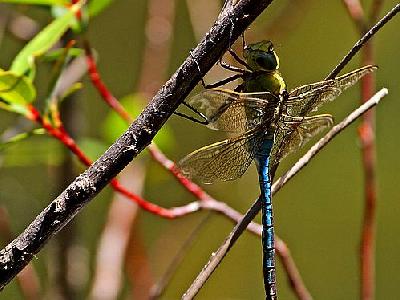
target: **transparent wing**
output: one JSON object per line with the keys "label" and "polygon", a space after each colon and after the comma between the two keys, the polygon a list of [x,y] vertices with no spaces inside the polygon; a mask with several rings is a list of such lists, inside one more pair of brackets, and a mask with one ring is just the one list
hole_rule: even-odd
{"label": "transparent wing", "polygon": [[243,175],[251,163],[263,140],[263,132],[253,130],[245,133],[238,137],[224,140],[201,148],[188,155],[180,161],[178,165],[184,175],[191,178],[195,178],[204,183],[209,184],[219,180],[224,181],[233,180]]}
{"label": "transparent wing", "polygon": [[290,92],[286,103],[287,107],[287,112],[292,115],[302,116],[306,115],[312,111],[316,110],[323,104],[336,98],[345,90],[356,83],[360,79],[367,74],[372,72],[378,68],[375,66],[369,65],[352,71],[334,79],[301,86],[296,88]]}
{"label": "transparent wing", "polygon": [[205,115],[209,123],[207,126],[212,129],[233,132],[244,132],[256,127],[260,124],[263,118],[272,115],[279,99],[272,94],[267,92],[259,93],[238,93],[233,91],[220,89],[205,90],[188,100],[188,103]]}
{"label": "transparent wing", "polygon": [[303,146],[313,137],[332,125],[333,121],[332,116],[327,114],[308,117],[286,117],[287,120],[279,127],[276,133],[274,145],[271,154],[271,164],[272,166],[280,162],[286,155]]}

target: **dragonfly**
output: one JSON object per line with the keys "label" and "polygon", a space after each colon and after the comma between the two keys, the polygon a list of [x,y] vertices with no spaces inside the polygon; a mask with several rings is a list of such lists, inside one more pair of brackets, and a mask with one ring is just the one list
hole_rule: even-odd
{"label": "dragonfly", "polygon": [[[205,119],[205,125],[211,129],[225,131],[234,136],[198,149],[184,157],[178,164],[182,173],[186,176],[207,184],[219,181],[235,180],[244,174],[254,159],[257,168],[261,193],[262,213],[263,274],[266,300],[277,299],[275,260],[275,250],[270,169],[276,167],[285,156],[296,149],[301,147],[314,136],[333,124],[333,118],[330,114],[309,115],[322,105],[338,97],[344,90],[353,85],[362,77],[378,68],[372,65],[365,66],[333,79],[300,86],[289,91],[279,70],[279,58],[271,41],[263,41],[243,46],[243,60],[235,53],[231,51],[232,55],[245,69],[234,67],[220,61],[222,66],[238,73],[209,87],[190,99],[185,104]],[[222,89],[216,87],[239,78],[243,80],[235,90]]]}

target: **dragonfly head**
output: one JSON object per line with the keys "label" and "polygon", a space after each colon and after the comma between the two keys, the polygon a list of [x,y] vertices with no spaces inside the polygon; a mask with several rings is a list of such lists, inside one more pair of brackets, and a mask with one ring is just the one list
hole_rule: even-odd
{"label": "dragonfly head", "polygon": [[247,45],[244,49],[243,55],[247,63],[252,70],[253,71],[273,71],[279,69],[279,59],[274,50],[272,42],[265,40],[260,42],[252,44]]}

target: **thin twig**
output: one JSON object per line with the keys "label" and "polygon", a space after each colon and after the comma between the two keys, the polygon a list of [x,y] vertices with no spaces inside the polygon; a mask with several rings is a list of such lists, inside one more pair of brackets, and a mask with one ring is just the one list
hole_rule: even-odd
{"label": "thin twig", "polygon": [[363,46],[388,22],[400,11],[400,4],[398,4],[390,11],[365,34],[363,36],[352,48],[344,57],[340,62],[325,79],[326,80],[335,78],[340,72]]}
{"label": "thin twig", "polygon": [[[240,222],[234,228],[217,251],[211,256],[208,262],[182,297],[182,299],[188,300],[193,298],[199,291],[214,271],[242,233],[261,208],[261,201],[258,199],[247,212]],[[272,190],[272,194],[276,193],[282,186],[286,182],[297,173],[335,136],[357,118],[359,117],[369,109],[379,103],[379,102],[387,93],[387,89],[383,89],[347,117],[340,123],[332,128],[329,132],[300,159],[292,168],[273,185]]]}
{"label": "thin twig", "polygon": [[21,235],[0,251],[0,290],[4,287],[33,257],[44,246],[48,240],[62,228],[130,162],[148,145],[162,126],[204,75],[218,60],[227,49],[232,41],[236,40],[257,16],[270,4],[272,0],[241,0],[233,6],[222,12],[214,25],[204,38],[175,73],[159,91],[140,115],[107,151],[82,174],[75,179],[61,194],[46,207],[24,231]]}

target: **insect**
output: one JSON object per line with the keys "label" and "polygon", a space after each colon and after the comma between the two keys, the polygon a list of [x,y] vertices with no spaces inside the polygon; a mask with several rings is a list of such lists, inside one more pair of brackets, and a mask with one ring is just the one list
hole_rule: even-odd
{"label": "insect", "polygon": [[242,82],[234,91],[225,89],[207,89],[190,99],[186,104],[205,118],[205,124],[211,129],[234,133],[236,136],[201,148],[189,154],[179,162],[179,167],[184,175],[209,184],[219,181],[233,180],[243,175],[254,159],[259,175],[262,204],[263,244],[263,267],[264,283],[267,299],[277,299],[275,272],[274,235],[270,169],[275,167],[287,154],[302,146],[315,135],[333,124],[332,116],[328,114],[309,116],[311,112],[317,110],[321,105],[334,99],[365,75],[373,71],[378,67],[369,65],[353,71],[331,80],[327,80],[301,86],[287,92],[285,81],[279,71],[279,59],[270,40],[244,46],[243,53],[244,61],[232,52],[233,57],[247,69],[243,69],[223,64],[225,68],[239,73],[211,86],[216,87],[241,77]]}

